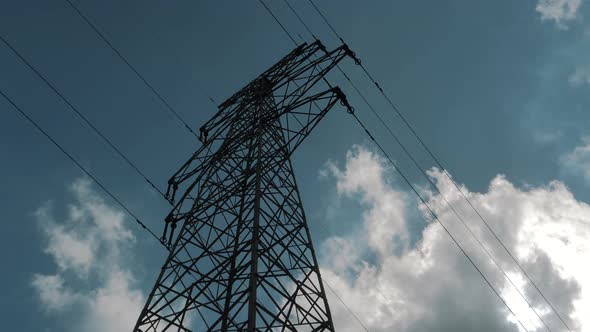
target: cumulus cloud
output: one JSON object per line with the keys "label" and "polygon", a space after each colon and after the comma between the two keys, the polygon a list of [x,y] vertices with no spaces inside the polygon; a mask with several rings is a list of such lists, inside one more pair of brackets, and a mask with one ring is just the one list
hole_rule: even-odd
{"label": "cumulus cloud", "polygon": [[126,253],[134,241],[133,233],[126,227],[123,213],[109,205],[95,192],[87,179],[81,179],[74,182],[70,188],[74,201],[68,206],[65,218],[57,222],[52,204],[46,204],[37,210],[35,214],[46,238],[47,243],[44,251],[52,258],[56,265],[56,272],[49,274],[38,273],[33,276],[32,285],[37,294],[42,308],[49,314],[63,318],[65,331],[129,331],[144,303],[145,298],[141,291],[135,288],[135,278],[131,270],[127,267],[130,260]]}
{"label": "cumulus cloud", "polygon": [[570,75],[568,81],[569,79],[570,84],[574,86],[581,86],[585,84],[590,84],[590,66],[583,66],[576,68],[574,72]]}
{"label": "cumulus cloud", "polygon": [[535,9],[541,15],[541,19],[544,20],[554,21],[556,25],[560,28],[566,28],[565,23],[574,20],[578,15],[578,11],[582,3],[582,0],[539,0],[537,4]]}
{"label": "cumulus cloud", "polygon": [[395,246],[396,241],[399,245],[407,244],[408,236],[407,228],[405,224],[404,193],[390,188],[384,180],[384,170],[379,163],[374,162],[379,158],[369,151],[357,149],[353,152],[348,152],[346,158],[347,162],[344,170],[340,171],[334,164],[328,162],[328,169],[338,178],[337,189],[339,193],[350,195],[361,192],[363,202],[371,206],[362,217],[367,228],[374,229],[375,232],[366,233],[369,246],[381,255],[389,255]]}
{"label": "cumulus cloud", "polygon": [[[346,195],[341,199],[360,199],[366,207],[363,233],[329,238],[320,249],[322,260],[322,276],[371,331],[520,331],[516,321],[444,232],[422,209],[416,209],[414,198],[405,194],[393,183],[386,180],[394,175],[377,156],[361,147],[355,147],[349,154],[344,167],[330,166],[338,191]],[[463,186],[465,193],[573,330],[590,332],[590,322],[586,315],[590,310],[590,270],[584,263],[590,255],[590,206],[577,200],[561,182],[552,182],[540,188],[518,188],[501,175],[491,181],[486,193],[471,192]],[[469,225],[553,331],[567,331],[532,285],[522,274],[462,198],[450,180],[440,170],[432,169],[429,174],[444,196]],[[429,204],[530,331],[541,331],[545,327],[458,221],[441,196],[421,189]],[[430,221],[422,230],[418,243],[410,244],[405,235],[399,238],[401,251],[379,241],[391,241],[392,235],[382,236],[384,222],[406,234],[411,217],[418,215]],[[335,296],[327,293],[338,331],[358,331],[361,327]],[[384,203],[401,210],[384,218]],[[367,172],[354,171],[358,165],[365,165]],[[384,197],[390,197],[398,202],[385,201]]]}
{"label": "cumulus cloud", "polygon": [[[364,207],[361,231],[329,238],[318,246],[318,253],[322,260],[322,276],[371,331],[519,331],[519,327],[506,309],[440,227],[418,205],[414,197],[396,184],[394,174],[376,154],[362,147],[355,147],[347,154],[345,166],[330,163],[325,172],[335,180],[340,200],[359,200]],[[36,214],[46,239],[45,251],[55,262],[55,271],[34,274],[31,283],[46,314],[63,318],[65,331],[129,331],[146,298],[135,284],[135,276],[129,268],[128,253],[134,240],[132,233],[126,228],[123,214],[103,201],[86,180],[77,180],[70,189],[74,199],[63,218],[57,218],[56,208],[50,204],[42,206]],[[503,176],[496,176],[485,193],[463,190],[574,331],[590,332],[590,320],[585,314],[590,311],[590,270],[584,263],[590,255],[590,206],[577,200],[561,182],[552,182],[542,187],[517,188]],[[458,222],[441,196],[422,188],[420,192],[530,331],[543,331],[543,325]],[[554,332],[566,330],[542,298],[480,223],[451,183],[440,170],[432,169],[429,173],[445,197],[469,224]],[[328,290],[329,301],[337,331],[361,331],[359,325],[335,295]],[[417,217],[429,220],[420,231],[417,242],[409,239],[417,237],[410,224]]]}
{"label": "cumulus cloud", "polygon": [[35,274],[33,278],[32,284],[38,291],[38,295],[41,302],[44,306],[42,307],[47,311],[59,311],[69,307],[78,300],[76,295],[71,290],[64,288],[64,279],[59,275],[47,275]]}
{"label": "cumulus cloud", "polygon": [[560,158],[560,162],[562,167],[569,172],[583,176],[587,181],[590,181],[590,137],[587,137],[582,140],[582,144],[576,147],[572,150],[564,154]]}

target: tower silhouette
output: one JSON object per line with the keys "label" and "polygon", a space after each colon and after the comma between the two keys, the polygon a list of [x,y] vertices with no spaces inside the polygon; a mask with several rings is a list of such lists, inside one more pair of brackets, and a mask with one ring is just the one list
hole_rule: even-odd
{"label": "tower silhouette", "polygon": [[335,331],[290,157],[331,108],[340,102],[349,112],[353,111],[341,90],[330,85],[324,76],[348,55],[358,61],[345,43],[330,52],[319,40],[309,44],[302,44],[219,106],[219,111],[200,128],[201,146],[170,180],[166,195],[175,206],[166,219],[163,239],[171,250],[133,331]]}

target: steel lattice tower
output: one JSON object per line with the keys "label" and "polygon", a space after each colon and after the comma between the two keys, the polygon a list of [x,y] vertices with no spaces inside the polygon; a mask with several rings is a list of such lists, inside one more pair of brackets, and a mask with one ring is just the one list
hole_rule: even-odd
{"label": "steel lattice tower", "polygon": [[[345,44],[329,52],[319,41],[298,47],[219,106],[219,111],[200,129],[202,145],[169,181],[167,195],[173,203],[178,193],[182,193],[167,218],[163,238],[168,244],[170,253],[135,327],[134,332],[173,331],[335,331],[290,158],[296,149],[331,108],[339,102],[352,112],[344,94],[338,87],[333,87],[323,77],[345,57],[355,55]],[[180,225],[178,236],[174,238],[176,226]]]}

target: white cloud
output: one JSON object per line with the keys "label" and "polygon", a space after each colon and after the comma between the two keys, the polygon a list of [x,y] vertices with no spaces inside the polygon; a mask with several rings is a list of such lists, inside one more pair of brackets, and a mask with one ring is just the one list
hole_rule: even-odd
{"label": "white cloud", "polygon": [[39,297],[44,309],[48,311],[58,311],[67,308],[78,300],[75,294],[73,294],[71,290],[64,288],[64,279],[59,275],[45,275],[35,274],[33,278],[32,284],[39,292]]}
{"label": "white cloud", "polygon": [[[327,172],[336,179],[340,199],[358,199],[367,208],[362,218],[364,228],[358,233],[330,238],[319,246],[319,255],[323,258],[322,275],[371,331],[518,331],[506,310],[437,224],[431,221],[421,232],[418,243],[411,243],[409,222],[425,211],[416,210],[413,198],[387,179],[392,173],[378,156],[364,148],[356,147],[348,153],[345,167],[330,164]],[[48,241],[45,250],[56,262],[56,271],[48,274],[35,274],[32,283],[47,314],[63,317],[66,331],[129,331],[144,303],[145,297],[135,285],[135,276],[128,266],[131,259],[127,254],[134,239],[120,211],[107,205],[85,180],[79,180],[71,188],[76,201],[71,204],[64,220],[58,221],[49,204],[38,210],[37,216]],[[556,182],[537,188],[517,188],[501,175],[492,180],[486,193],[465,192],[563,316],[575,331],[590,332],[590,319],[583,314],[590,311],[590,270],[584,262],[590,255],[590,206],[576,200],[563,184]],[[542,325],[460,226],[439,195],[423,191],[431,205],[453,233],[531,331],[542,331]],[[449,180],[436,170],[431,170],[430,174],[445,196],[465,218],[555,332],[565,330],[531,285],[522,276],[477,220]],[[338,331],[360,331],[359,326],[335,296],[328,290],[330,305]]]}
{"label": "white cloud", "polygon": [[582,66],[577,68],[576,68],[574,72],[570,75],[568,79],[571,85],[576,86],[581,86],[585,84],[590,84],[590,66]]}
{"label": "white cloud", "polygon": [[81,234],[76,230],[80,223],[86,222],[83,218],[71,218],[67,224],[58,224],[53,221],[52,216],[52,205],[48,203],[36,211],[35,214],[41,225],[48,240],[48,244],[44,251],[48,254],[51,255],[61,271],[72,270],[81,275],[86,275],[91,265],[94,261],[94,254],[96,244],[93,238],[87,234]]}
{"label": "white cloud", "polygon": [[[382,220],[382,193],[400,192],[386,180],[389,175],[382,161],[365,149],[356,147],[347,157],[347,163],[343,171],[332,165],[332,171],[337,181],[337,188],[341,193],[358,192],[366,208],[364,233],[330,238],[327,246],[320,246],[320,257],[323,257],[322,275],[371,331],[519,331],[505,308],[445,233],[439,225],[431,221],[422,231],[419,241],[413,246],[406,242],[402,252],[397,252],[386,244],[372,243],[358,245],[365,239],[386,241],[391,236],[380,237]],[[590,255],[590,205],[577,201],[561,182],[552,182],[545,187],[520,189],[516,187],[501,175],[492,180],[486,193],[464,192],[528,272],[573,330],[584,332],[590,331],[590,319],[586,315],[590,310],[590,269],[585,263]],[[466,221],[534,306],[554,332],[566,330],[542,299],[477,218],[448,179],[440,171],[433,169],[429,173],[444,195]],[[432,207],[493,284],[497,288],[530,331],[542,331],[543,325],[468,234],[439,195],[423,191]],[[337,331],[359,331],[360,327],[335,296],[328,293]],[[409,197],[401,194],[393,198],[401,202],[388,202],[401,210],[394,216],[403,218],[393,222],[394,227],[407,227],[409,216],[423,214],[425,211],[414,211]],[[341,251],[345,258],[335,254],[334,245],[345,249]],[[365,165],[367,172],[348,170],[356,169],[357,165]]]}
{"label": "white cloud", "polygon": [[145,299],[141,291],[133,288],[134,279],[132,274],[129,271],[121,270],[114,268],[106,277],[102,286],[94,290],[92,297],[88,296],[87,300],[87,309],[83,318],[84,331],[92,332],[113,331],[131,331],[143,306]]}
{"label": "white cloud", "polygon": [[560,158],[560,163],[563,168],[568,171],[572,173],[581,175],[588,181],[590,181],[590,137],[587,137],[582,140],[582,144],[576,147],[568,153],[563,154]]}
{"label": "white cloud", "polygon": [[542,20],[547,20],[554,21],[559,28],[566,28],[565,23],[572,20],[576,19],[578,15],[578,11],[581,5],[582,0],[539,0],[536,6],[536,11],[540,13]]}
{"label": "white cloud", "polygon": [[41,305],[48,313],[64,318],[65,331],[130,331],[145,301],[144,294],[134,287],[135,279],[133,273],[128,267],[131,260],[127,253],[134,240],[133,234],[126,227],[123,213],[105,203],[101,197],[94,191],[88,180],[82,179],[74,182],[70,189],[75,199],[69,207],[64,221],[56,222],[51,204],[47,204],[37,210],[36,216],[47,239],[46,253],[52,257],[57,266],[56,274],[35,274],[31,284],[37,292]]}
{"label": "white cloud", "polygon": [[404,205],[405,201],[403,192],[392,190],[384,181],[384,170],[380,163],[375,163],[377,156],[367,150],[357,148],[347,153],[347,162],[345,170],[341,171],[334,165],[329,163],[328,168],[338,179],[337,188],[339,193],[350,195],[356,193],[362,193],[362,201],[372,206],[366,212],[363,217],[366,227],[376,231],[367,233],[369,245],[380,254],[387,255],[396,247],[394,238],[401,244],[406,243],[408,238],[407,228],[405,224]]}

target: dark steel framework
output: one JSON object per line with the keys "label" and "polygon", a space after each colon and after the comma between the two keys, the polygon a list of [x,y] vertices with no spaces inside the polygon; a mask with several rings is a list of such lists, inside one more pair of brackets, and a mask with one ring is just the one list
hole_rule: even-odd
{"label": "dark steel framework", "polygon": [[[166,195],[173,203],[178,193],[182,192],[166,220],[163,239],[168,245],[170,253],[134,328],[134,332],[178,331],[335,331],[292,166],[290,156],[332,107],[339,103],[353,112],[341,90],[329,84],[324,76],[345,57],[354,55],[345,44],[329,52],[320,41],[298,47],[219,106],[219,111],[200,130],[200,139],[203,144],[170,180]],[[177,225],[181,225],[178,237],[174,238]]]}

